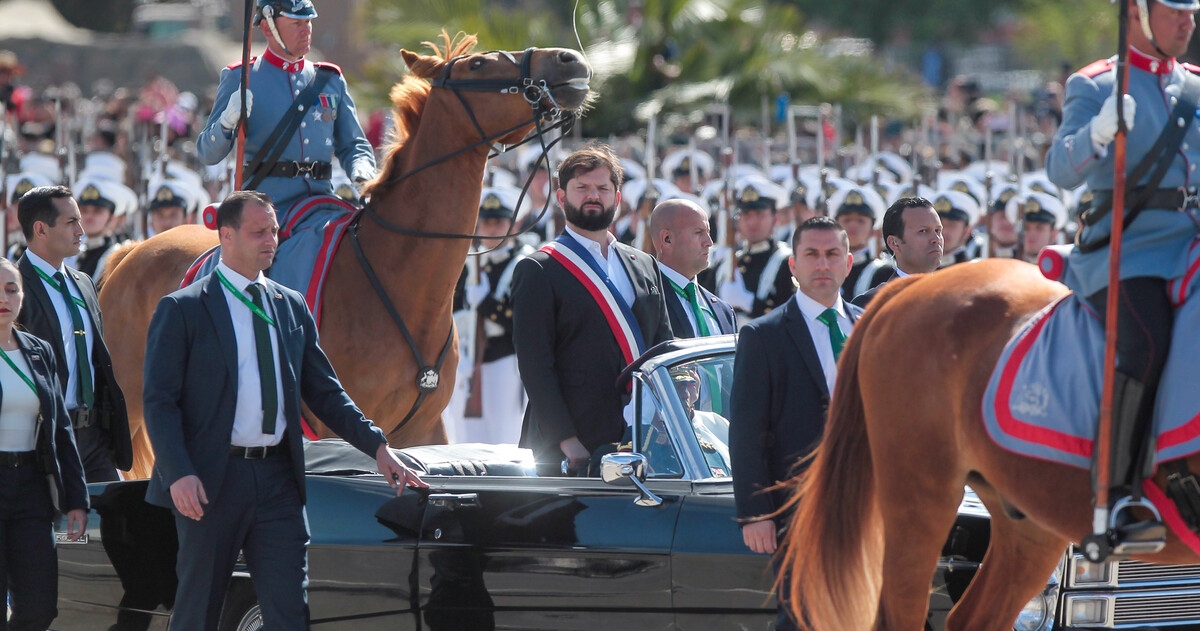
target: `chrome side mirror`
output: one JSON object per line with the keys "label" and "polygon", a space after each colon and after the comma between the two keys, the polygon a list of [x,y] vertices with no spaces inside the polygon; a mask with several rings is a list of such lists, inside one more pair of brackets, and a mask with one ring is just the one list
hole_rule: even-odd
{"label": "chrome side mirror", "polygon": [[646,458],[643,454],[631,453],[611,453],[603,456],[601,462],[601,477],[606,484],[617,486],[636,486],[640,492],[639,496],[634,503],[640,506],[655,507],[661,505],[663,500],[651,492],[644,484],[646,465]]}

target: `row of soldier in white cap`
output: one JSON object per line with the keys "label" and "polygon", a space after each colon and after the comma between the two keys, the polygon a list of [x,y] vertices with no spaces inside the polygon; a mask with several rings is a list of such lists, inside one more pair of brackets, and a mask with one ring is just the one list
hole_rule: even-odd
{"label": "row of soldier in white cap", "polygon": [[[84,167],[77,176],[72,190],[80,207],[86,236],[82,252],[71,265],[97,279],[103,275],[110,253],[128,237],[141,231],[139,209],[144,207],[149,214],[145,228],[146,236],[152,236],[179,225],[197,223],[203,208],[212,201],[202,176],[179,161],[170,160],[149,180],[144,203],[127,185],[125,161],[110,152],[94,152],[85,158]],[[0,177],[4,193],[1,201],[5,208],[14,210],[6,216],[5,253],[18,254],[23,247],[23,237],[16,219],[15,207],[20,196],[32,188],[65,183],[58,158],[40,153],[27,153],[20,158],[20,171]],[[335,192],[347,200],[358,200],[357,191],[343,171],[335,167]]]}

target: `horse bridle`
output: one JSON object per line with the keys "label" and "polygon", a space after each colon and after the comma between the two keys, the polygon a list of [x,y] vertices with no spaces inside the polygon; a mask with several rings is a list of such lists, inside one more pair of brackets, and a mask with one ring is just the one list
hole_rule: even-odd
{"label": "horse bridle", "polygon": [[[450,89],[462,104],[480,137],[478,141],[440,157],[426,162],[385,182],[383,186],[390,186],[418,172],[485,144],[493,151],[489,158],[524,144],[536,136],[542,149],[541,159],[546,159],[550,149],[562,139],[562,135],[547,144],[544,137],[545,132],[562,127],[565,135],[575,120],[574,113],[559,106],[551,93],[554,88],[543,79],[534,79],[530,74],[533,46],[525,50],[520,64],[508,51],[494,51],[520,67],[521,76],[517,79],[451,79],[451,73],[454,65],[467,55],[457,56],[447,61],[441,76],[431,82],[432,87]],[[434,366],[427,365],[412,335],[368,260],[358,238],[359,222],[356,218],[349,227],[349,236],[357,257],[364,272],[405,339],[419,367],[417,377],[418,395],[408,413],[392,431],[400,431],[417,412],[427,396],[436,390],[440,382],[440,372],[452,343],[454,326],[450,330]],[[471,106],[462,95],[462,91],[497,92],[504,94],[521,94],[531,106],[533,118],[491,135],[487,134],[479,123]],[[364,213],[385,229],[408,236],[430,238],[470,239],[491,238],[487,235],[430,232],[410,229],[389,222],[376,213],[368,199],[363,205]],[[536,135],[506,148],[497,147],[493,142],[531,123],[535,126]],[[516,224],[516,215],[533,180],[531,172],[514,207],[511,226]],[[548,198],[535,221],[517,233],[509,233],[505,238],[517,236],[532,229],[546,213],[550,202]]]}

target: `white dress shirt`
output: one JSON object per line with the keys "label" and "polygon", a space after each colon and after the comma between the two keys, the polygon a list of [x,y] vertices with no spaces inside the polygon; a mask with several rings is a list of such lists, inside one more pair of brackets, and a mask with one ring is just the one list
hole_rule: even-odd
{"label": "white dress shirt", "polygon": [[[221,284],[230,313],[237,345],[237,395],[231,445],[243,447],[258,447],[280,444],[286,425],[282,384],[282,368],[279,359],[279,335],[277,326],[270,326],[272,349],[276,368],[277,416],[274,435],[262,434],[263,418],[261,384],[253,319],[257,316],[223,284]],[[249,301],[253,298],[243,290],[253,283],[259,284],[262,292],[265,312],[275,320],[270,291],[265,286],[265,278],[261,271],[253,281],[237,273],[222,261],[216,267],[234,287],[242,288],[244,297]]]}
{"label": "white dress shirt", "polygon": [[[78,397],[79,381],[76,347],[74,336],[73,321],[66,302],[60,291],[43,279],[42,282],[49,296],[59,322],[64,356],[60,360],[66,364],[69,379],[62,390],[67,410],[73,410],[79,407]],[[65,268],[65,263],[56,269],[31,250],[27,250],[26,255],[34,266],[49,276],[61,272],[71,295],[82,300],[82,296],[74,280]],[[84,326],[88,359],[93,382],[93,392],[95,383],[95,366],[92,360],[94,353],[94,328],[89,309],[77,305]]]}
{"label": "white dress shirt", "polygon": [[[833,393],[837,372],[837,366],[833,351],[829,327],[817,319],[827,308],[802,292],[798,290],[795,295],[795,299],[801,310],[817,352],[826,380],[829,393]],[[833,308],[838,314],[837,321],[843,335],[849,336],[853,326],[846,312],[844,301],[839,295]]]}
{"label": "white dress shirt", "polygon": [[615,287],[627,306],[632,307],[636,294],[631,280],[622,263],[618,252],[614,245],[617,241],[609,232],[604,233],[608,239],[608,251],[607,256],[602,255],[601,244],[579,234],[568,225],[564,230],[568,235],[586,248],[601,268],[606,271],[609,279]]}
{"label": "white dress shirt", "polygon": [[[711,335],[717,335],[721,333],[720,328],[710,307],[697,286],[697,296]],[[669,294],[680,302],[696,337],[701,335],[693,309],[686,296],[680,296],[672,287]],[[669,282],[681,288],[685,288],[690,284],[695,283],[694,279],[686,279],[678,272],[658,261],[658,267]]]}
{"label": "white dress shirt", "polygon": [[[5,361],[0,367],[0,388],[3,392],[3,401],[0,407],[0,451],[13,452],[34,451],[36,443],[36,421],[40,407],[39,397]],[[0,350],[9,358],[26,377],[32,379],[32,371],[19,348],[13,351]]]}

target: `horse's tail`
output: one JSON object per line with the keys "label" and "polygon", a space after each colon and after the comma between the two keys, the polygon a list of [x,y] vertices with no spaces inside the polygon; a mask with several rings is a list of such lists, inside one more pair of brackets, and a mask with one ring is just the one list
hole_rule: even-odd
{"label": "horse's tail", "polygon": [[802,628],[820,631],[839,629],[862,631],[875,628],[882,582],[883,525],[875,500],[874,475],[858,371],[866,331],[882,305],[897,292],[888,286],[873,299],[870,309],[858,320],[841,355],[836,383],[822,442],[804,462],[809,465],[804,472],[783,484],[792,492],[785,509],[794,512],[781,549],[782,558],[776,586],[787,591],[781,595]]}

